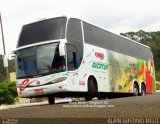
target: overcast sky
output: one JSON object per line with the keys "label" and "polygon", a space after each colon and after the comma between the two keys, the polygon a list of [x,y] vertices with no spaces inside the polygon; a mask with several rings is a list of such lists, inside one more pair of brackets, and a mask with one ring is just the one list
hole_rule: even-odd
{"label": "overcast sky", "polygon": [[[118,34],[122,32],[135,31],[141,30],[150,31],[160,31],[160,0],[0,0],[0,8],[3,24],[4,34],[6,49],[7,53],[16,48],[17,39],[21,29],[22,25],[41,19],[54,17],[57,16],[67,15],[79,18],[101,27]],[[2,39],[0,33],[0,54],[3,54]]]}

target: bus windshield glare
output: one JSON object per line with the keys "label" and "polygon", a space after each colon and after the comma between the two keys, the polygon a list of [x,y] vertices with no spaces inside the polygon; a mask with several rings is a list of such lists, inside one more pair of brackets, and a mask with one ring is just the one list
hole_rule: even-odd
{"label": "bus windshield glare", "polygon": [[38,76],[51,74],[65,71],[66,70],[66,66],[65,57],[59,55],[59,43],[55,42],[57,43],[54,43],[42,45],[32,47],[17,51],[16,65],[17,71],[17,78],[31,78],[35,76]]}

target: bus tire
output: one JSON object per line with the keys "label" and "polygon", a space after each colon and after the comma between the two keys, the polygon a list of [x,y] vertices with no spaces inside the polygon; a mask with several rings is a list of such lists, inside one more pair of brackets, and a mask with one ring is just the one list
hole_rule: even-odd
{"label": "bus tire", "polygon": [[48,96],[48,102],[50,105],[55,104],[55,100],[54,96]]}
{"label": "bus tire", "polygon": [[147,95],[146,94],[146,88],[144,84],[142,84],[141,87],[141,96]]}
{"label": "bus tire", "polygon": [[138,96],[139,94],[139,89],[137,84],[135,83],[134,82],[133,90],[133,94],[134,96]]}
{"label": "bus tire", "polygon": [[88,101],[92,100],[92,99],[94,95],[94,87],[95,89],[93,82],[93,81],[90,77],[88,80],[88,91],[85,97],[86,101]]}

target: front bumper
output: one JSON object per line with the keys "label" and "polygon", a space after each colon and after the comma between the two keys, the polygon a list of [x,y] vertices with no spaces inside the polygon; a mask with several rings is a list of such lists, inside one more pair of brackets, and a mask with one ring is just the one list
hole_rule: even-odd
{"label": "front bumper", "polygon": [[[43,96],[51,94],[63,92],[67,92],[68,90],[67,84],[67,80],[54,84],[46,85],[42,86],[32,87],[25,88],[22,92],[20,92],[20,88],[17,88],[18,96],[21,97],[34,97]],[[35,92],[35,91],[39,91],[40,92]]]}

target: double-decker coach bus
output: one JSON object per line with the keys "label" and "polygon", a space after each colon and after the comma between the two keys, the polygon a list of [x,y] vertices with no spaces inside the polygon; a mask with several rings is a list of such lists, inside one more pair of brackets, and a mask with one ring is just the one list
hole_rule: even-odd
{"label": "double-decker coach bus", "polygon": [[40,97],[44,96],[48,97],[49,104],[55,104],[55,97],[78,96],[82,96],[86,98],[86,100],[90,100],[94,97],[102,98],[107,97],[108,93],[132,93],[136,96],[140,94],[143,95],[155,92],[155,74],[153,56],[150,47],[124,37],[115,34],[98,27],[91,24],[75,18],[60,17],[54,18],[43,20],[25,25],[22,28],[17,45],[17,47],[15,51],[16,57],[17,89],[19,97]]}

